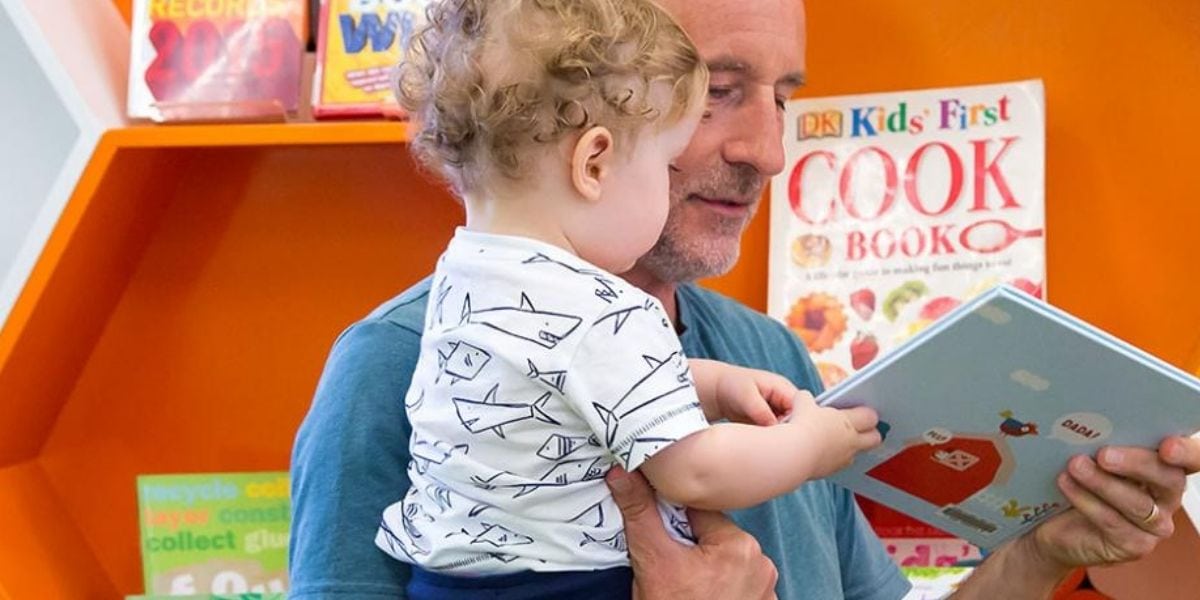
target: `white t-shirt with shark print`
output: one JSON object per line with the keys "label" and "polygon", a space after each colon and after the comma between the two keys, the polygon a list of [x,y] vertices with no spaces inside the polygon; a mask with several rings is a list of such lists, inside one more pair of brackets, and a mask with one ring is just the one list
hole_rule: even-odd
{"label": "white t-shirt with shark print", "polygon": [[[568,571],[600,569],[629,565],[622,520],[603,478],[613,463],[632,471],[653,454],[685,436],[707,427],[679,341],[658,299],[558,247],[526,238],[481,233],[459,228],[439,261],[432,284],[419,357],[404,403],[412,428],[409,473],[412,484],[406,496],[386,509],[375,543],[392,557],[444,574],[474,576],[529,571]],[[664,520],[675,537],[686,540],[690,535],[683,510],[660,502]]]}

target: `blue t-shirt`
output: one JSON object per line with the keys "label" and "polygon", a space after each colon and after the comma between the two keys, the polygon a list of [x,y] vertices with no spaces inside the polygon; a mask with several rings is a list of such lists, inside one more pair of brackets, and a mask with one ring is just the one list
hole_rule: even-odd
{"label": "blue t-shirt", "polygon": [[[292,459],[292,491],[293,511],[290,552],[291,598],[403,597],[410,568],[374,547],[374,538],[384,508],[407,491],[408,440],[411,432],[402,403],[417,360],[430,283],[427,279],[375,310],[369,317],[349,328],[335,343],[309,413],[298,432]],[[904,596],[909,586],[868,525],[848,491],[817,480],[762,505],[729,513],[735,522],[757,539],[780,573],[776,594],[782,599],[847,599],[894,600]],[[690,358],[709,358],[780,373],[815,394],[821,391],[819,379],[801,343],[782,325],[727,298],[692,285],[680,286],[677,296],[682,347]]]}

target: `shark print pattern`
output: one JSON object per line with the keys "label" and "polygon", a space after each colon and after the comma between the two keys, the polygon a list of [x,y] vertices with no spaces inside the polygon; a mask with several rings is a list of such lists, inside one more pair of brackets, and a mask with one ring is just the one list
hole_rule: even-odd
{"label": "shark print pattern", "polygon": [[405,403],[405,409],[411,413],[418,411],[421,407],[424,401],[425,395],[424,389],[419,389],[415,395],[416,397],[410,403],[408,396],[414,396],[411,393],[406,396]]}
{"label": "shark print pattern", "polygon": [[611,407],[593,402],[593,407],[606,427],[605,442],[610,449],[614,447],[621,420],[665,397],[691,388],[689,372],[681,352],[677,351],[662,358],[642,356],[650,369],[648,373],[640,379]]}
{"label": "shark print pattern", "polygon": [[632,463],[637,464],[643,463],[645,459],[655,454],[660,450],[673,443],[678,440],[673,438],[657,437],[648,437],[646,438],[636,438],[630,443],[626,452],[621,455],[622,463],[627,465]]}
{"label": "shark print pattern", "polygon": [[470,544],[485,544],[495,548],[501,548],[513,546],[530,544],[534,541],[532,537],[518,533],[501,525],[481,522],[479,527],[475,532],[465,528],[461,529],[462,534],[471,537]]}
{"label": "shark print pattern", "polygon": [[465,298],[462,317],[465,322],[484,325],[507,335],[528,341],[551,350],[578,328],[583,319],[574,315],[537,310],[526,294],[522,292],[518,306],[503,306],[477,310],[472,309],[469,295]]}
{"label": "shark print pattern", "polygon": [[[447,298],[450,292],[453,288],[449,283],[447,278],[443,277],[438,283],[435,297],[434,316],[437,325],[441,325],[444,321],[444,306]],[[431,326],[433,325],[431,319]]]}
{"label": "shark print pattern", "polygon": [[438,361],[439,373],[434,383],[439,383],[443,375],[449,375],[451,379],[451,385],[464,380],[469,381],[475,379],[492,358],[491,354],[484,350],[465,341],[454,341],[446,344],[438,349]]}
{"label": "shark print pattern", "polygon": [[431,484],[425,488],[425,494],[443,513],[453,508],[450,489],[444,486],[437,484]]}
{"label": "shark print pattern", "polygon": [[648,298],[640,305],[630,306],[606,313],[599,317],[593,324],[599,326],[603,322],[610,322],[613,328],[613,335],[618,335],[633,314],[638,311],[652,311],[655,307],[655,303],[652,299]]}
{"label": "shark print pattern", "polygon": [[620,531],[607,538],[599,539],[585,532],[582,535],[583,539],[578,546],[584,547],[590,544],[594,544],[604,546],[618,552],[627,552],[627,548],[626,539],[624,531]]}
{"label": "shark print pattern", "polygon": [[548,391],[532,403],[502,403],[497,400],[498,383],[490,389],[483,401],[454,397],[453,401],[460,421],[465,428],[473,434],[491,431],[501,438],[505,439],[504,426],[532,419],[551,425],[562,425],[543,411],[551,396]]}
{"label": "shark print pattern", "polygon": [[538,480],[531,480],[506,471],[500,471],[487,478],[476,476],[471,479],[475,486],[487,490],[516,488],[517,492],[512,498],[519,498],[545,487],[560,487],[583,482],[602,479],[612,465],[608,459],[602,457],[576,459],[559,462],[541,475]]}
{"label": "shark print pattern", "polygon": [[614,302],[624,291],[617,288],[615,282],[601,271],[594,268],[574,266],[562,261],[556,260],[542,253],[538,253],[525,260],[523,264],[530,265],[552,264],[576,274],[591,277],[597,285],[594,291],[595,296],[608,303]]}
{"label": "shark print pattern", "polygon": [[581,524],[596,528],[602,527],[605,523],[605,519],[603,507],[604,502],[600,501],[592,505],[574,517],[568,520],[567,523],[574,523]]}
{"label": "shark print pattern", "polygon": [[466,455],[470,447],[466,444],[460,444],[452,446],[445,442],[436,441],[432,442],[417,439],[414,434],[415,441],[410,449],[415,470],[420,474],[428,472],[430,465],[440,465],[456,454]]}
{"label": "shark print pattern", "polygon": [[[402,401],[411,429],[410,492],[385,510],[375,541],[388,555],[434,572],[491,575],[524,571],[603,568],[627,561],[627,542],[604,478],[616,460],[624,466],[637,464],[705,425],[678,340],[658,301],[614,275],[604,272],[558,248],[532,240],[460,230],[439,262],[426,303],[420,355]],[[686,514],[659,509],[669,535],[682,540],[687,528]]]}
{"label": "shark print pattern", "polygon": [[526,377],[540,381],[562,394],[566,378],[566,370],[550,371],[540,371],[531,358],[527,360],[529,371]]}
{"label": "shark print pattern", "polygon": [[567,436],[555,433],[550,435],[537,452],[537,456],[547,460],[555,461],[560,460],[589,444],[596,446],[599,445],[593,436]]}

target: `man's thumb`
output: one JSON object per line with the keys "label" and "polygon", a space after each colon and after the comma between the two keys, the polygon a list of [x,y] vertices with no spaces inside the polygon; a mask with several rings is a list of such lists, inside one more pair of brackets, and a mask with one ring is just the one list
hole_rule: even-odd
{"label": "man's thumb", "polygon": [[618,466],[613,466],[606,477],[606,481],[624,520],[627,542],[631,548],[636,547],[655,546],[663,542],[673,543],[666,531],[658,510],[656,495],[650,485],[640,473],[630,473]]}

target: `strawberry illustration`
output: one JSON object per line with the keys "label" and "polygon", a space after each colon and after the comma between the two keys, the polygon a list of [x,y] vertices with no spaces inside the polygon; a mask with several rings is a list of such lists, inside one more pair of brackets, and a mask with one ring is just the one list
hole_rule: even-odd
{"label": "strawberry illustration", "polygon": [[879,347],[876,339],[874,335],[869,333],[859,332],[851,343],[850,347],[851,363],[854,369],[860,369],[867,365],[878,355]]}
{"label": "strawberry illustration", "polygon": [[928,321],[934,321],[960,304],[960,301],[952,297],[942,296],[933,299],[923,306],[920,312],[919,318]]}
{"label": "strawberry illustration", "polygon": [[853,310],[865,321],[869,321],[873,315],[875,308],[875,294],[870,288],[864,288],[854,292],[850,296],[850,304]]}
{"label": "strawberry illustration", "polygon": [[1010,283],[1015,287],[1037,298],[1042,299],[1042,285],[1025,278],[1018,278]]}

